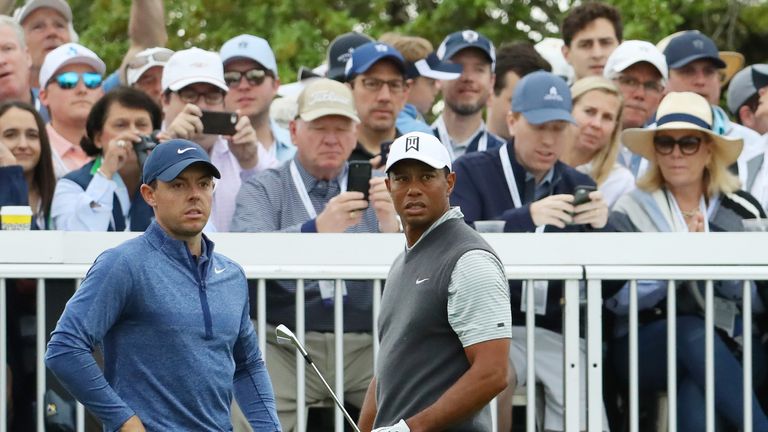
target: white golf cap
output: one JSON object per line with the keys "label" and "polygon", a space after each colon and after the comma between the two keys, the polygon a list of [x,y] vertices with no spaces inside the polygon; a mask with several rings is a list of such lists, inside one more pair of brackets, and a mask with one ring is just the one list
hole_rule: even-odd
{"label": "white golf cap", "polygon": [[641,62],[646,62],[652,65],[661,75],[665,83],[668,79],[668,68],[666,58],[662,52],[649,42],[638,40],[624,40],[612,53],[607,60],[603,73],[605,78],[610,79],[614,79],[622,72],[631,66]]}
{"label": "white golf cap", "polygon": [[246,59],[253,60],[274,73],[275,77],[279,76],[275,56],[268,42],[264,39],[253,35],[244,34],[235,37],[224,43],[220,51],[221,61],[225,64],[231,60],[240,59]]}
{"label": "white golf cap", "polygon": [[29,0],[21,7],[16,9],[13,16],[14,20],[21,25],[25,19],[34,11],[41,8],[50,8],[55,10],[65,17],[66,20],[71,23],[73,17],[71,8],[65,0]]}
{"label": "white golf cap", "polygon": [[207,83],[215,86],[226,92],[228,88],[224,80],[224,77],[222,61],[217,53],[194,47],[189,49],[178,51],[170,57],[163,70],[162,78],[161,82],[163,91],[170,90],[175,92],[189,85],[197,83]]}
{"label": "white golf cap", "polygon": [[161,47],[154,47],[142,51],[136,54],[128,63],[126,70],[126,80],[128,85],[131,86],[137,82],[145,72],[152,68],[158,66],[163,68],[175,51]]}
{"label": "white golf cap", "polygon": [[106,67],[103,61],[91,50],[81,45],[74,43],[66,43],[56,48],[46,55],[40,70],[39,77],[40,88],[44,88],[57,71],[65,66],[73,64],[85,64],[94,68],[96,72],[103,75],[106,71]]}
{"label": "white golf cap", "polygon": [[388,157],[385,170],[388,172],[394,164],[400,161],[408,159],[418,160],[431,166],[436,169],[447,168],[452,171],[452,166],[451,159],[446,147],[442,144],[440,140],[433,135],[420,132],[412,132],[401,136],[392,143]]}

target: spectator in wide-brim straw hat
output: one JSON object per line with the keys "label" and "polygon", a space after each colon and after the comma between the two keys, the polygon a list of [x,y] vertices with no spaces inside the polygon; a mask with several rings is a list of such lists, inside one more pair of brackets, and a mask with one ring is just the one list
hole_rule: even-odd
{"label": "spectator in wide-brim straw hat", "polygon": [[[663,99],[658,110],[656,129],[627,129],[622,134],[622,140],[631,150],[650,160],[650,168],[638,181],[638,188],[621,198],[614,207],[609,223],[617,230],[636,232],[689,232],[742,231],[746,220],[766,217],[755,198],[740,189],[738,180],[727,168],[738,156],[742,145],[741,140],[722,136],[712,129],[713,119],[709,103],[701,96],[690,92],[676,93],[672,92]],[[676,281],[678,302],[677,317],[678,423],[681,430],[705,430],[704,330],[702,282]],[[738,330],[725,323],[742,322],[739,314],[743,281],[715,281],[718,310],[729,311],[730,316],[717,312],[718,331],[714,340],[716,417],[730,428],[744,429],[742,410],[743,406],[742,369],[739,359],[740,346]],[[638,342],[644,355],[639,364],[640,391],[656,392],[667,388],[667,368],[665,303],[668,281],[646,281],[637,282],[639,318]],[[628,382],[628,339],[626,318],[629,305],[629,289],[627,285],[616,295],[606,301],[606,305],[619,317],[614,336],[613,360],[620,379]],[[768,418],[753,395],[752,410],[755,430],[768,430]],[[767,349],[760,342],[761,335],[756,333],[754,347],[755,358],[764,358]],[[753,283],[754,308],[756,312],[765,310],[762,301]],[[764,364],[756,360],[757,376],[763,376]]]}

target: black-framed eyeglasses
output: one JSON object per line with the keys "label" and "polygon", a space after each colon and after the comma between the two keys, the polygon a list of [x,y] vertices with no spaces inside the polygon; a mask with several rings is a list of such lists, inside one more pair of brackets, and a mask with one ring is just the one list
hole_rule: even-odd
{"label": "black-framed eyeglasses", "polygon": [[674,151],[674,147],[677,145],[683,155],[692,155],[697,153],[704,139],[699,136],[687,135],[677,139],[670,136],[662,135],[655,135],[653,138],[653,142],[655,150],[658,154],[665,155],[669,155]]}
{"label": "black-framed eyeglasses", "polygon": [[133,69],[137,69],[142,67],[152,62],[159,63],[167,63],[170,58],[174,53],[174,51],[167,49],[163,49],[147,55],[142,55],[134,57],[128,64],[127,67]]}
{"label": "black-framed eyeglasses", "polygon": [[223,102],[225,94],[222,90],[218,90],[202,93],[190,88],[184,88],[176,92],[181,100],[186,103],[196,104],[201,96],[207,104],[212,105],[218,104]]}
{"label": "black-framed eyeglasses", "polygon": [[620,86],[623,86],[630,89],[630,90],[634,91],[642,86],[644,90],[648,93],[660,94],[664,89],[663,85],[657,81],[648,81],[642,82],[633,77],[623,75],[616,78]]}
{"label": "black-framed eyeglasses", "polygon": [[58,85],[61,89],[74,89],[81,78],[86,88],[91,89],[98,88],[102,83],[102,78],[101,74],[93,72],[86,72],[82,73],[72,72],[66,72],[56,75],[55,80]]}
{"label": "black-framed eyeglasses", "polygon": [[234,86],[240,83],[242,78],[245,77],[250,84],[254,86],[259,86],[265,81],[267,77],[271,77],[273,76],[271,72],[263,69],[254,68],[244,72],[236,71],[224,72],[224,80],[228,87]]}
{"label": "black-framed eyeglasses", "polygon": [[405,79],[383,80],[376,78],[369,77],[365,77],[360,80],[364,89],[372,92],[376,92],[380,91],[382,87],[386,84],[388,87],[390,92],[397,94],[402,93],[406,89],[407,85]]}

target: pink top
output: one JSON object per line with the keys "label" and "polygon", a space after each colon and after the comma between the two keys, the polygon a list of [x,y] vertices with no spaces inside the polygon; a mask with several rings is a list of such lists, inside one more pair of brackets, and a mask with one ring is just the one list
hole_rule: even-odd
{"label": "pink top", "polygon": [[46,129],[52,149],[52,156],[55,173],[57,180],[70,172],[80,168],[91,160],[91,159],[80,146],[79,143],[74,144],[70,142],[56,131],[49,122],[46,127]]}

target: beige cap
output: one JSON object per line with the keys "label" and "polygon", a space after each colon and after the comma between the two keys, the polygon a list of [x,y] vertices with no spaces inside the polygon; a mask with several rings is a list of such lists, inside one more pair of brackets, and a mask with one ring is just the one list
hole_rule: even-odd
{"label": "beige cap", "polygon": [[338,115],[347,117],[351,119],[355,122],[360,122],[355,109],[352,92],[346,85],[330,79],[323,78],[315,81],[306,86],[298,98],[298,117],[305,121],[312,121],[320,117],[331,115]]}

